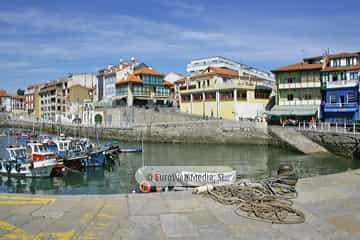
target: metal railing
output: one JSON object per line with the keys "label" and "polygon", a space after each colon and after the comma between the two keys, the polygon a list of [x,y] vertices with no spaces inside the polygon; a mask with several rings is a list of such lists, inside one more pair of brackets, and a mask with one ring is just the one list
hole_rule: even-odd
{"label": "metal railing", "polygon": [[335,133],[342,134],[355,135],[359,135],[360,133],[360,123],[351,121],[335,122],[324,122],[318,121],[314,122],[310,121],[299,121],[298,123],[298,127],[297,127],[299,131],[307,131],[322,132]]}

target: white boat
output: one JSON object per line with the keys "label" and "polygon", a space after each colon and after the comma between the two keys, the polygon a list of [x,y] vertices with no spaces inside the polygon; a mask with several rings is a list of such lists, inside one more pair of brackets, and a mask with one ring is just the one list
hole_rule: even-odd
{"label": "white boat", "polygon": [[50,177],[51,173],[53,169],[57,163],[55,159],[49,159],[39,160],[35,161],[28,157],[26,153],[26,148],[21,146],[11,146],[6,149],[8,156],[4,159],[0,159],[0,174],[11,176],[32,177]]}

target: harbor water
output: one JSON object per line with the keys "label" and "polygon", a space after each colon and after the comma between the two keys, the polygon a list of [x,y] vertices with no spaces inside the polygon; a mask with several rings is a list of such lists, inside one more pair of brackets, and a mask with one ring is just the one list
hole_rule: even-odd
{"label": "harbor water", "polygon": [[[340,172],[352,169],[360,168],[360,161],[343,158],[331,155],[315,156],[305,155],[285,149],[278,148],[271,146],[257,145],[224,145],[202,144],[144,144],[144,153],[136,153],[120,154],[113,164],[108,164],[104,167],[93,168],[89,168],[81,172],[74,171],[68,173],[65,177],[43,178],[20,178],[4,176],[0,176],[0,192],[15,193],[50,194],[104,194],[129,193],[138,187],[134,177],[136,170],[144,165],[179,166],[199,165],[210,166],[219,165],[233,167],[237,172],[238,177],[251,178],[260,178],[269,176],[276,173],[277,168],[281,162],[289,162],[293,164],[300,177],[306,177]],[[0,137],[0,157],[4,157],[5,149],[8,144],[15,141],[14,137]],[[137,146],[141,143],[118,143],[122,146]]]}

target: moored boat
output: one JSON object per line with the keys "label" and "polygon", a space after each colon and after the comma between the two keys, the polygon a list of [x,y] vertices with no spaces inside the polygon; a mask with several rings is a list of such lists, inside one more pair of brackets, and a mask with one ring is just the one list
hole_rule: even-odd
{"label": "moored boat", "polygon": [[26,153],[26,148],[21,146],[9,146],[6,150],[8,156],[4,159],[0,159],[0,174],[12,176],[31,177],[50,177],[52,171],[56,164],[57,163],[55,159],[47,159],[35,161],[28,157]]}
{"label": "moored boat", "polygon": [[48,146],[42,143],[38,142],[31,142],[27,144],[27,151],[29,155],[30,158],[34,161],[53,159],[57,162],[53,170],[51,175],[54,176],[63,176],[66,172],[66,168],[65,168],[62,160],[58,158],[56,158],[55,154],[49,150]]}

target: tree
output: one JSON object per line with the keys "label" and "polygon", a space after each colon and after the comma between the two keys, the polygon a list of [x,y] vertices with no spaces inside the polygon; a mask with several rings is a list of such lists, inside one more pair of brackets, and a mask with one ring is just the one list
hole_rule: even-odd
{"label": "tree", "polygon": [[18,89],[17,91],[17,95],[22,96],[25,94],[25,90],[21,89]]}

